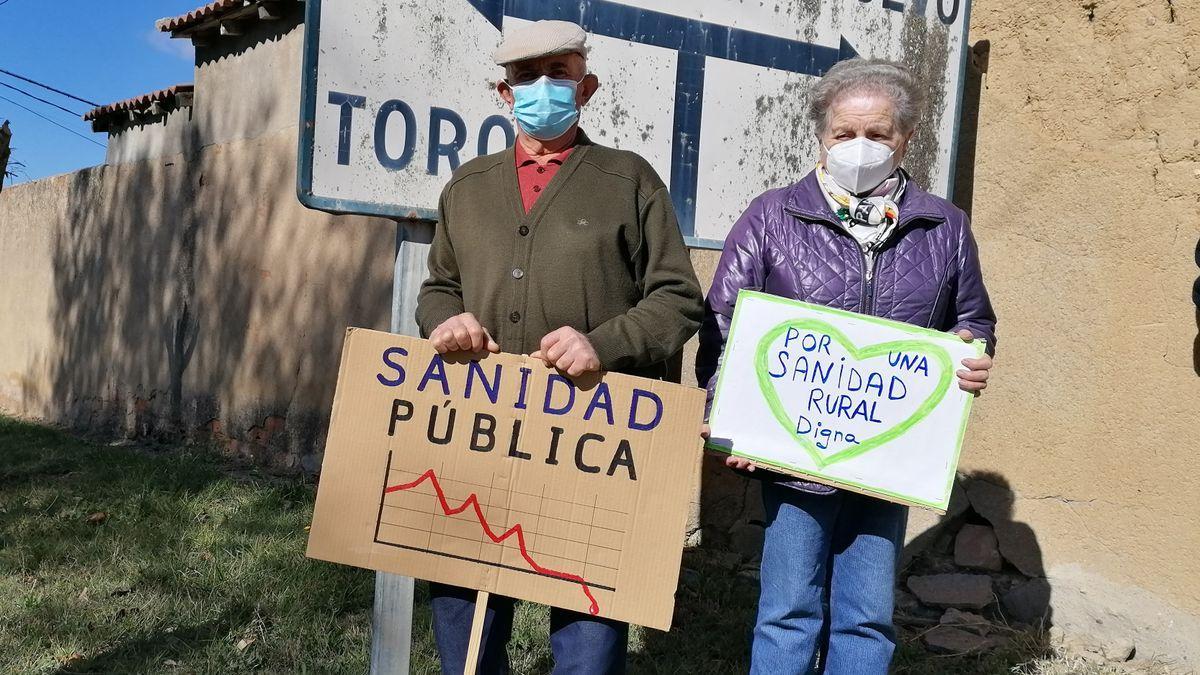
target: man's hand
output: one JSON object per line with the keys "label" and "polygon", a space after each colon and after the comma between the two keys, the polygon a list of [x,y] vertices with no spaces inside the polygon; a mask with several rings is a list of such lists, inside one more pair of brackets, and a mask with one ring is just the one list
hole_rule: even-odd
{"label": "man's hand", "polygon": [[597,353],[586,336],[570,327],[563,327],[544,336],[540,343],[540,349],[534,352],[531,356],[542,360],[549,365],[553,366],[573,377],[600,370],[600,363]]}
{"label": "man's hand", "polygon": [[448,319],[434,329],[429,338],[435,349],[441,354],[452,352],[471,352],[476,353],[484,351],[498,353],[500,348],[487,331],[471,313],[462,313]]}
{"label": "man's hand", "polygon": [[[968,358],[963,360],[962,364],[966,369],[957,371],[958,380],[960,388],[977,396],[986,388],[993,362],[992,358],[986,354],[979,358]],[[955,334],[966,342],[970,342],[975,338],[969,330],[964,329],[959,331]]]}

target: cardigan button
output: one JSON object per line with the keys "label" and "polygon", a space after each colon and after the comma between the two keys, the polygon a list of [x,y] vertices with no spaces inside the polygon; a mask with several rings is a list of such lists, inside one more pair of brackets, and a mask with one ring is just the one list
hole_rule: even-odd
{"label": "cardigan button", "polygon": [[509,320],[513,323],[517,323],[520,321],[521,317],[520,313],[516,311],[512,311],[509,316]]}
{"label": "cardigan button", "polygon": [[511,273],[512,277],[518,280],[522,279],[525,273],[522,269],[518,268],[514,268]]}
{"label": "cardigan button", "polygon": [[523,225],[518,228],[518,232],[520,236],[526,236],[529,234],[529,230],[528,226]]}

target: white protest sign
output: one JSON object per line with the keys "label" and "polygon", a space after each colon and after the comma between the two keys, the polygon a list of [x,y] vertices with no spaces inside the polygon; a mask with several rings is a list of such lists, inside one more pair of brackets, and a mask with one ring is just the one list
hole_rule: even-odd
{"label": "white protest sign", "polygon": [[819,150],[807,111],[811,86],[838,61],[858,55],[899,60],[913,67],[928,88],[930,104],[906,158],[906,168],[921,186],[943,197],[951,193],[971,0],[818,0],[782,3],[749,3],[727,0],[417,0],[307,0],[298,177],[298,194],[304,205],[331,211],[434,220],[439,194],[454,169],[475,156],[497,152],[514,142],[515,126],[493,87],[504,74],[490,59],[504,32],[542,18],[577,22],[589,32],[589,64],[602,86],[583,113],[582,126],[596,143],[636,152],[646,158],[669,186],[682,231],[689,245],[719,247],[738,215],[760,192],[796,181],[814,167]]}
{"label": "white protest sign", "polygon": [[893,321],[836,310],[750,291],[739,294],[710,415],[711,437],[708,445],[783,472],[893,501],[944,511],[947,506],[973,396],[959,389],[956,374],[964,358],[976,358],[984,352],[983,342],[966,343],[956,336]]}

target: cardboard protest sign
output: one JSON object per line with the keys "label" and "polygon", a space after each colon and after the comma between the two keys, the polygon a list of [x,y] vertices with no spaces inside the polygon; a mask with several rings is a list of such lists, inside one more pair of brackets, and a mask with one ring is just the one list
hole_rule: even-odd
{"label": "cardboard protest sign", "polygon": [[501,354],[456,362],[439,357],[427,341],[361,329],[349,329],[346,338],[307,553],[309,557],[442,582],[665,629],[670,627],[688,508],[699,478],[704,393],[699,389],[616,374],[593,374],[573,380],[529,357]]}
{"label": "cardboard protest sign", "polygon": [[894,501],[945,512],[973,397],[958,387],[956,374],[962,359],[978,357],[985,351],[983,342],[966,343],[951,334],[744,290],[739,294],[710,415],[711,436],[708,447],[750,459],[778,471]]}

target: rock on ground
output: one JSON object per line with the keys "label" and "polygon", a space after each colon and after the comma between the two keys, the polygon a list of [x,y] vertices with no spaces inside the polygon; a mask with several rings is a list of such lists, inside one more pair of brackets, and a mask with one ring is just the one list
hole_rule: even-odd
{"label": "rock on ground", "polygon": [[1003,645],[1007,640],[1003,638],[982,636],[953,626],[939,625],[926,632],[923,637],[925,644],[930,650],[941,653],[948,653],[959,654],[986,651]]}
{"label": "rock on ground", "polygon": [[1001,597],[1001,603],[1005,614],[1008,618],[1027,623],[1034,623],[1044,618],[1049,610],[1051,594],[1051,588],[1049,582],[1042,578],[1035,578],[1015,586]]}
{"label": "rock on ground", "polygon": [[952,608],[948,608],[938,622],[943,625],[948,625],[975,633],[979,635],[986,635],[994,628],[993,624],[981,615]]}
{"label": "rock on ground", "polygon": [[979,609],[989,604],[993,599],[991,580],[987,575],[953,573],[916,576],[910,576],[907,582],[908,587],[922,603],[942,607],[952,607],[960,609]]}
{"label": "rock on ground", "polygon": [[1002,569],[1003,561],[998,546],[997,538],[992,528],[984,525],[966,524],[959,531],[955,539],[954,554],[954,560],[956,564],[962,567],[998,572]]}
{"label": "rock on ground", "polygon": [[974,479],[968,482],[966,489],[968,498],[974,510],[991,524],[997,537],[999,550],[1003,557],[1011,563],[1026,576],[1035,577],[1046,576],[1040,547],[1033,529],[1026,523],[1016,522],[1012,520],[1015,495],[1008,489],[983,480]]}

